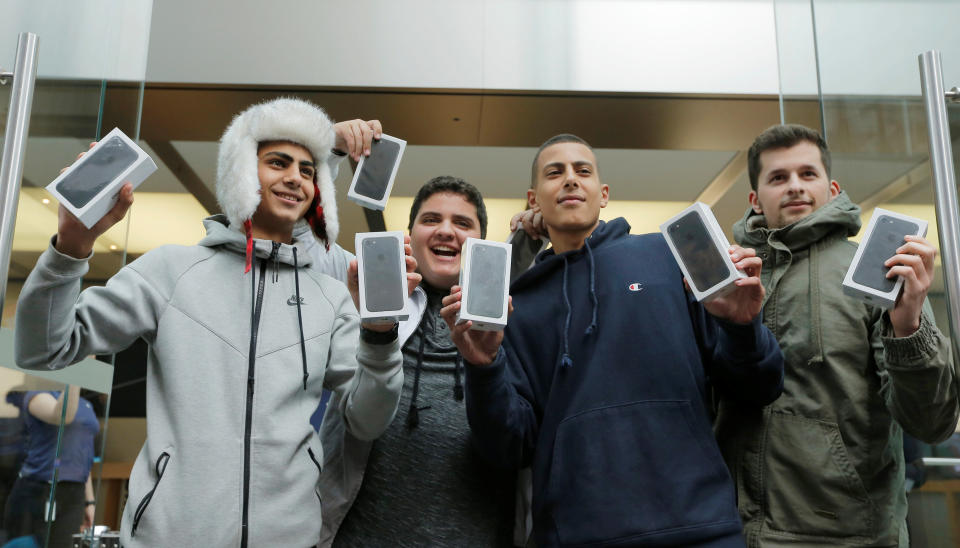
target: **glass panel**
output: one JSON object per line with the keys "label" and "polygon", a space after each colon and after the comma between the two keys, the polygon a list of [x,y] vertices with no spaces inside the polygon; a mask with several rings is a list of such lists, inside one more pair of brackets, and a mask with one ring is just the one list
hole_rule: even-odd
{"label": "glass panel", "polygon": [[[0,530],[0,545],[20,536],[33,536],[38,546],[73,546],[72,536],[94,522],[116,530],[120,492],[100,479],[122,475],[125,462],[118,467],[104,454],[113,378],[113,356],[91,357],[63,370],[51,372],[24,371],[15,365],[13,355],[13,330],[18,298],[25,280],[57,230],[58,202],[43,188],[93,142],[116,126],[133,139],[139,138],[139,113],[142,100],[152,0],[111,1],[97,0],[74,5],[18,2],[4,4],[0,11],[0,66],[11,71],[19,32],[33,32],[39,36],[38,67],[9,272],[0,333],[0,497],[0,507],[5,510]],[[102,284],[125,263],[127,237],[131,214],[97,240],[83,286]],[[6,122],[10,85],[0,87],[1,121]],[[97,504],[86,504],[95,497]],[[111,496],[99,496],[102,490]]]}
{"label": "glass panel", "polygon": [[[861,0],[835,1],[811,0],[808,4],[814,39],[822,125],[833,155],[832,175],[862,209],[864,227],[877,206],[930,221],[927,239],[939,248],[927,139],[927,124],[923,108],[917,55],[933,48],[942,51],[945,88],[960,85],[960,38],[953,24],[960,19],[960,3],[934,0],[875,2]],[[908,439],[907,459],[908,515],[909,531],[913,546],[960,546],[960,517],[957,513],[960,491],[960,466],[928,460],[925,466],[919,457],[960,457],[960,434],[955,434],[945,442],[931,445]],[[928,295],[940,331],[950,336],[944,291],[942,264],[938,256],[935,279]],[[954,144],[960,135],[960,105],[948,109]],[[957,154],[960,147],[954,146],[954,163],[959,166]]]}

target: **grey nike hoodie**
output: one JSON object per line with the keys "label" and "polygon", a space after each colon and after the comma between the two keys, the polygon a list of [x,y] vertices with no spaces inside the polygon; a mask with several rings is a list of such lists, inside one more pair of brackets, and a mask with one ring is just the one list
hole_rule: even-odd
{"label": "grey nike hoodie", "polygon": [[310,246],[318,244],[309,232],[289,245],[254,239],[254,268],[244,275],[246,240],[241,232],[228,228],[225,217],[215,216],[204,221],[208,235],[196,246],[164,246],[149,252],[119,271],[105,286],[79,291],[88,262],[60,254],[51,246],[42,255],[22,289],[16,316],[16,361],[23,368],[58,370],[93,354],[115,353],[142,337],[149,345],[147,379],[147,439],[133,466],[121,528],[123,546],[130,548],[161,546],[312,546],[318,541],[321,526],[318,481],[323,456],[321,444],[308,419],[317,406],[324,387],[337,393],[349,430],[363,440],[377,437],[394,417],[403,381],[399,343],[369,344],[360,340],[358,315],[346,286],[311,267]]}

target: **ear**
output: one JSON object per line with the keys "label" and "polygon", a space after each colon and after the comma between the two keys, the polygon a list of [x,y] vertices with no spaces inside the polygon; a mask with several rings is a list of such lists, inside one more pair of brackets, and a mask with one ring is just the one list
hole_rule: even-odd
{"label": "ear", "polygon": [[841,191],[839,184],[836,180],[831,180],[829,187],[830,198],[831,200],[837,196],[838,196]]}
{"label": "ear", "polygon": [[758,214],[763,214],[763,212],[759,202],[758,195],[754,190],[749,193],[748,199],[754,212]]}
{"label": "ear", "polygon": [[527,198],[530,209],[539,209],[536,196],[536,189],[527,189]]}
{"label": "ear", "polygon": [[601,195],[600,198],[600,208],[604,208],[608,205],[609,197],[609,186],[606,184],[602,184],[600,188]]}

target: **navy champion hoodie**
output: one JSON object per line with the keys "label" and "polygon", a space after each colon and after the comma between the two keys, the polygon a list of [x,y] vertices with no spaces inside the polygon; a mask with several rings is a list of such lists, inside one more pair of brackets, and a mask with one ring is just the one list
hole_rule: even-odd
{"label": "navy champion hoodie", "polygon": [[491,366],[467,366],[466,400],[469,422],[482,452],[505,467],[533,466],[533,532],[538,546],[743,546],[734,488],[712,433],[708,402],[711,389],[720,397],[743,405],[762,406],[776,399],[782,391],[784,361],[773,334],[757,320],[744,327],[713,318],[685,291],[681,273],[661,234],[630,235],[627,221],[618,219],[598,226],[581,249],[557,255],[548,249],[511,287],[514,308],[501,349]]}

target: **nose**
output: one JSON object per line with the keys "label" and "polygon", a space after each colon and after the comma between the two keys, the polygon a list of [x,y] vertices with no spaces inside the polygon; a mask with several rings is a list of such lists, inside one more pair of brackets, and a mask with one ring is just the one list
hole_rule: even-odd
{"label": "nose", "polygon": [[568,165],[565,172],[565,176],[564,187],[575,187],[579,185],[579,181],[576,175],[575,168],[573,165]]}
{"label": "nose", "polygon": [[803,186],[800,178],[798,174],[792,173],[788,181],[788,192],[794,194],[798,194],[803,192]]}
{"label": "nose", "polygon": [[452,222],[450,219],[445,219],[437,225],[436,234],[441,237],[446,237],[453,238],[454,232]]}

